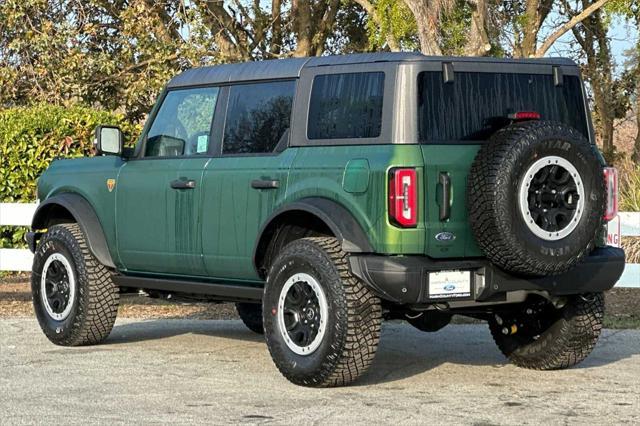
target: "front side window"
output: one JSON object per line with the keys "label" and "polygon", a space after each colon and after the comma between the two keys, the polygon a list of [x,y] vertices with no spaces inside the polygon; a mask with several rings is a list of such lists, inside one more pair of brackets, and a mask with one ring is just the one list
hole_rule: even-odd
{"label": "front side window", "polygon": [[219,89],[214,87],[201,88],[174,90],[167,93],[147,134],[145,152],[145,157],[164,157],[187,156],[202,154],[206,154],[209,146],[210,131]]}
{"label": "front side window", "polygon": [[366,73],[352,73],[319,75],[314,78],[309,110],[307,135],[308,139],[374,138],[380,136],[382,124],[382,115],[384,84],[384,72],[368,72]]}
{"label": "front side window", "polygon": [[286,136],[290,123],[293,98],[295,90],[295,81],[281,81],[277,82],[256,83],[232,86],[230,89],[224,133],[223,148],[223,154],[238,154],[271,153]]}

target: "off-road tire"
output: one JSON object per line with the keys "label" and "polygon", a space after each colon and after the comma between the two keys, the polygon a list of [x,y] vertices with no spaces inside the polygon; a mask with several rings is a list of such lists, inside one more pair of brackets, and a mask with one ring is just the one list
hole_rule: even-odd
{"label": "off-road tire", "polygon": [[262,307],[260,304],[248,303],[236,303],[235,305],[238,314],[243,322],[247,328],[255,333],[260,334],[264,334],[262,314]]}
{"label": "off-road tire", "polygon": [[561,316],[543,333],[536,340],[522,339],[517,335],[506,335],[501,332],[503,326],[497,323],[494,317],[489,320],[489,325],[493,338],[501,352],[514,364],[520,367],[537,370],[554,370],[568,368],[581,362],[591,353],[601,333],[605,307],[603,293],[597,293],[586,296],[572,296],[562,309]]}
{"label": "off-road tire", "polygon": [[[41,328],[48,339],[56,345],[69,346],[90,345],[100,343],[110,334],[116,319],[119,301],[119,288],[112,280],[112,273],[93,256],[87,245],[85,237],[78,224],[57,224],[49,229],[39,242],[34,257],[31,280],[34,309]],[[44,308],[41,296],[41,283],[42,269],[48,257],[54,253],[62,254],[71,264],[76,284],[76,295],[71,312],[67,318],[61,321],[54,320]]]}
{"label": "off-road tire", "polygon": [[[312,387],[323,387],[342,386],[353,382],[366,372],[374,358],[379,341],[382,315],[380,299],[350,272],[347,253],[342,251],[340,242],[332,237],[302,238],[288,244],[276,258],[269,270],[263,301],[263,315],[267,345],[276,366],[287,379],[295,384]],[[276,315],[279,295],[287,279],[297,273],[302,272],[313,275],[325,292],[328,305],[328,315],[325,333],[320,345],[313,353],[304,356],[296,354],[286,344],[281,335]]]}
{"label": "off-road tire", "polygon": [[[588,255],[593,248],[602,228],[605,205],[605,188],[601,163],[593,145],[578,131],[562,123],[543,121],[530,121],[511,125],[497,132],[480,149],[471,167],[467,184],[467,200],[470,225],[478,245],[490,261],[502,268],[513,273],[531,276],[541,276],[558,274],[567,271]],[[551,241],[543,239],[531,232],[520,211],[518,200],[519,186],[527,170],[536,160],[547,156],[561,157],[573,165],[580,174],[585,192],[583,213],[575,229],[562,239]]]}

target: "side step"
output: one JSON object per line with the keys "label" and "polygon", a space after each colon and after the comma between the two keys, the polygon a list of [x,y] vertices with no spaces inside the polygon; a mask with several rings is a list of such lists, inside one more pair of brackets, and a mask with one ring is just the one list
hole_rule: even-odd
{"label": "side step", "polygon": [[157,290],[176,293],[200,295],[206,295],[221,301],[238,302],[261,302],[263,293],[263,288],[246,285],[230,284],[226,283],[212,283],[142,277],[121,275],[117,275],[113,277],[116,284],[122,287],[127,287],[151,290]]}

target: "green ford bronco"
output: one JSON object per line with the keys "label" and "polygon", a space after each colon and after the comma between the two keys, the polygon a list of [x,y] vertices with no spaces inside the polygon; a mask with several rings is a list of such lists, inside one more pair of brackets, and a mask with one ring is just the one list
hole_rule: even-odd
{"label": "green ford bronco", "polygon": [[107,338],[115,322],[120,293],[144,291],[153,297],[235,303],[240,317],[251,330],[263,334],[276,367],[293,383],[309,386],[345,386],[363,374],[374,360],[383,319],[405,320],[422,331],[433,332],[447,325],[455,314],[486,320],[498,347],[515,365],[541,370],[571,367],[587,357],[600,335],[604,310],[603,292],[613,287],[624,269],[624,251],[606,245],[606,223],[617,214],[617,175],[599,153],[578,67],[567,59],[512,60],[488,58],[427,57],[416,53],[383,53],[275,60],[191,69],[173,78],[161,94],[134,149],[124,148],[120,129],[110,126],[96,128],[96,157],[54,161],[38,181],[39,204],[27,239],[34,256],[32,283],[34,308],[45,335],[56,345],[93,345]]}

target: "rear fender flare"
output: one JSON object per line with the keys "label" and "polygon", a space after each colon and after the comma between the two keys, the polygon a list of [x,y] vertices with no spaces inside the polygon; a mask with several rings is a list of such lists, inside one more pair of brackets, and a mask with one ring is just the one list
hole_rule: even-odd
{"label": "rear fender flare", "polygon": [[265,221],[260,230],[253,251],[253,261],[255,266],[259,248],[260,248],[266,232],[278,219],[282,215],[290,212],[299,211],[309,213],[315,216],[326,224],[336,238],[341,242],[342,248],[345,252],[352,253],[372,253],[374,250],[365,232],[352,214],[342,205],[334,201],[325,198],[313,197],[302,199],[286,205],[272,213],[269,218]]}

